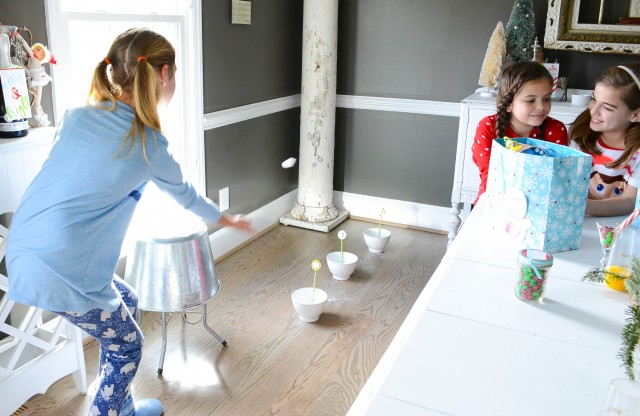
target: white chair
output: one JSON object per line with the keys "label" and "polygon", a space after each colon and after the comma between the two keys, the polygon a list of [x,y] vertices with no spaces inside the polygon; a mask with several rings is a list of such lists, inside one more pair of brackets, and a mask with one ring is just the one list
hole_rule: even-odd
{"label": "white chair", "polygon": [[[56,316],[47,318],[48,313],[42,309],[19,304],[7,299],[6,295],[9,285],[9,278],[0,272],[0,415],[10,415],[35,394],[44,393],[52,383],[71,373],[76,386],[81,393],[87,392],[86,372],[81,330]],[[9,218],[11,214],[2,214],[0,218],[0,263],[4,259],[6,252],[6,240],[9,230],[2,222],[2,217]]]}

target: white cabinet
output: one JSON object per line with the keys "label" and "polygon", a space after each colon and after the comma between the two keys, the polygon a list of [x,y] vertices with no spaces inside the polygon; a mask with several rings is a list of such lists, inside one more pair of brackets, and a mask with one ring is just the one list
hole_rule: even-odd
{"label": "white cabinet", "polygon": [[[477,167],[472,160],[471,146],[478,122],[484,117],[496,113],[495,97],[484,97],[477,93],[462,100],[457,143],[456,159],[452,198],[451,220],[449,224],[449,241],[454,240],[461,222],[460,216],[463,203],[471,204],[475,201],[480,183],[479,172]],[[586,107],[573,105],[569,102],[560,102],[554,101],[550,116],[569,125]],[[571,94],[571,88],[567,91]]]}
{"label": "white cabinet", "polygon": [[27,136],[16,139],[0,139],[0,214],[7,212],[14,212],[18,205],[23,194],[27,187],[41,168],[51,149],[55,133],[55,127],[43,127],[30,130]]}

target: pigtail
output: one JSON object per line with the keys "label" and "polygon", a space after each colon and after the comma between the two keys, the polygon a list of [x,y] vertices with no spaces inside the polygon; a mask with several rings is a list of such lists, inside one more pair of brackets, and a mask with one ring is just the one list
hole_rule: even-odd
{"label": "pigtail", "polygon": [[543,140],[545,139],[545,135],[546,127],[548,120],[548,116],[538,128],[538,139]]}
{"label": "pigtail", "polygon": [[496,130],[496,138],[503,138],[506,134],[506,129],[509,124],[510,118],[510,114],[507,110],[512,103],[514,94],[510,92],[501,96],[500,102],[497,105]]}
{"label": "pigtail", "polygon": [[605,166],[612,168],[621,168],[628,164],[631,160],[633,156],[636,152],[640,150],[640,123],[633,123],[625,133],[625,150],[621,156],[615,161]]}
{"label": "pigtail", "polygon": [[103,60],[99,62],[94,70],[90,88],[87,98],[87,102],[91,105],[95,105],[95,103],[107,101],[113,104],[112,108],[115,108],[116,99],[113,94],[112,87],[107,74],[108,66],[110,62],[106,57]]}
{"label": "pigtail", "polygon": [[571,141],[575,142],[583,152],[591,154],[601,154],[602,152],[598,148],[596,144],[600,133],[591,130],[590,125],[591,116],[590,111],[587,107],[582,113],[578,115],[575,121],[571,125]]}
{"label": "pigtail", "polygon": [[157,110],[159,90],[157,76],[155,69],[148,63],[146,57],[140,57],[134,71],[133,92],[132,96],[135,106],[138,119],[145,125],[157,130],[161,130],[159,116]]}
{"label": "pigtail", "polygon": [[[637,76],[640,76],[640,64],[639,62],[616,66],[614,70],[619,78],[617,83],[620,85],[619,89],[622,95],[623,100],[629,109],[636,111],[640,110],[640,81]],[[640,122],[636,121],[631,123],[625,134],[625,150],[618,160],[611,163],[611,167],[622,167],[630,163],[633,156],[640,148]],[[611,85],[616,83],[613,80],[615,74],[609,74],[608,77],[612,79]]]}
{"label": "pigtail", "polygon": [[158,83],[155,69],[149,64],[146,57],[141,56],[137,58],[137,63],[133,72],[132,98],[135,109],[135,118],[129,133],[127,141],[131,138],[140,137],[144,157],[148,160],[146,150],[146,132],[145,127],[148,126],[157,131],[161,131],[161,124],[157,110],[158,96]]}

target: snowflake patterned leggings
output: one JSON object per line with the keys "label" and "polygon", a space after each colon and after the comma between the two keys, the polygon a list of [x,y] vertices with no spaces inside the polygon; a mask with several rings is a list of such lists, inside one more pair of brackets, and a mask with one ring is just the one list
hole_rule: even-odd
{"label": "snowflake patterned leggings", "polygon": [[89,415],[110,415],[126,416],[133,415],[135,411],[130,387],[136,373],[142,354],[143,336],[134,318],[136,311],[138,299],[134,289],[118,277],[114,275],[114,283],[121,294],[122,302],[117,311],[111,312],[100,309],[95,309],[84,313],[70,312],[55,312],[97,339],[100,344],[99,369],[95,387],[95,396],[89,410]]}

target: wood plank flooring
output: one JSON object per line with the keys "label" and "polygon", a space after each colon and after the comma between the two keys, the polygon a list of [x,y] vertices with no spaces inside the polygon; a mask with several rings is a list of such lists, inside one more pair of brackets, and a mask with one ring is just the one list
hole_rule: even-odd
{"label": "wood plank flooring", "polygon": [[[249,415],[345,415],[443,256],[448,242],[446,235],[385,225],[393,234],[384,254],[375,254],[368,251],[362,236],[362,230],[377,225],[349,218],[330,233],[324,233],[280,225],[217,264],[221,287],[217,296],[208,303],[208,324],[229,343],[225,348],[204,329],[196,313],[188,314],[186,323],[180,314],[173,314],[168,325],[168,341],[163,376],[156,375],[161,345],[161,313],[143,313],[141,326],[145,337],[143,358],[134,383],[136,398],[156,397],[163,401],[166,416]],[[88,396],[79,394],[69,376],[54,384],[45,394],[36,396],[26,403],[20,415],[86,415],[89,404]],[[322,260],[322,267],[317,276],[317,286],[329,294],[329,302],[318,322],[306,323],[298,319],[289,296],[295,289],[312,285],[313,275],[310,265],[315,258]],[[341,250],[337,232],[342,229],[348,233],[343,249],[359,256],[357,269],[349,280],[337,281],[332,278],[326,264],[326,253]],[[92,340],[84,347],[88,380],[92,381],[96,376],[98,345]]]}

